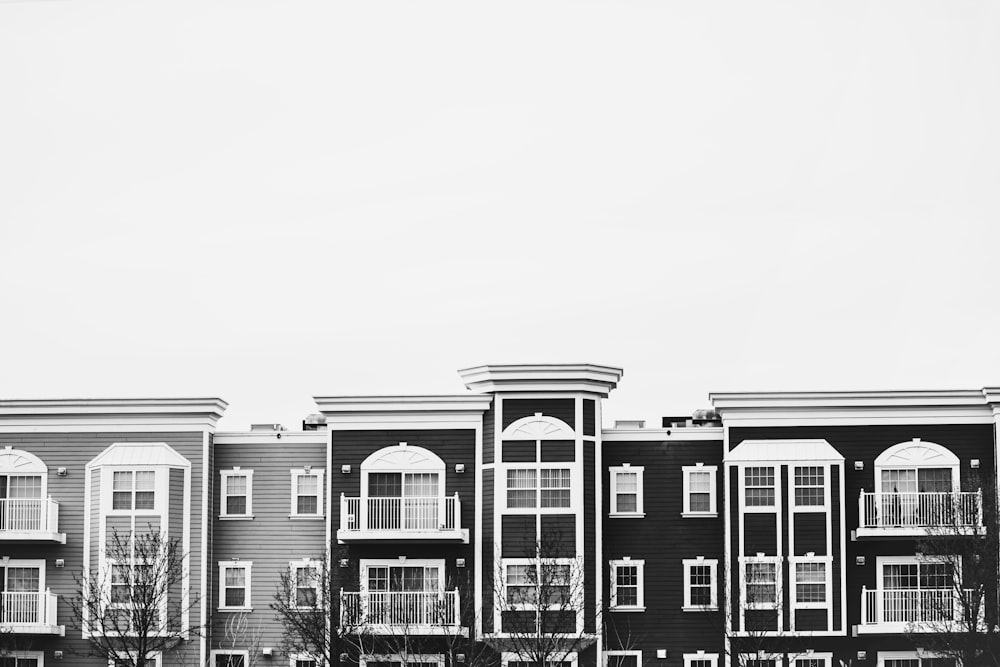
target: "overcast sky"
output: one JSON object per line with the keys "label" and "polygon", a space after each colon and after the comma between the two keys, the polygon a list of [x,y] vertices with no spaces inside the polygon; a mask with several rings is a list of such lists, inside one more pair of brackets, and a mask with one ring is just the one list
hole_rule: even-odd
{"label": "overcast sky", "polygon": [[669,0],[442,2],[0,0],[0,398],[212,395],[231,402],[223,429],[276,420],[296,428],[318,395],[464,392],[456,369],[483,363],[585,361],[624,367],[624,378],[606,406],[605,421],[686,413],[706,404],[709,390],[975,388],[1000,381],[1000,3],[984,1],[678,2]]}

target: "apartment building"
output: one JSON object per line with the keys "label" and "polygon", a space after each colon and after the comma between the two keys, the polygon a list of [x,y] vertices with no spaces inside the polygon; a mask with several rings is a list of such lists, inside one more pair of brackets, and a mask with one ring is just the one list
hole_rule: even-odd
{"label": "apartment building", "polygon": [[[172,592],[194,632],[153,659],[157,667],[177,665],[316,667],[315,656],[286,652],[273,606],[276,594],[316,599],[312,573],[326,567],[333,599],[329,631],[364,637],[344,644],[335,661],[357,667],[524,667],[533,662],[559,663],[557,667],[838,667],[938,667],[953,663],[940,638],[961,631],[970,591],[997,562],[997,461],[1000,389],[957,391],[732,393],[710,394],[708,408],[650,425],[638,421],[604,425],[601,408],[621,379],[623,370],[590,363],[475,366],[458,372],[466,391],[452,395],[315,397],[316,409],[297,430],[261,423],[244,432],[221,432],[215,427],[227,404],[215,399],[0,400],[0,666],[105,665],[108,660],[85,656],[88,644],[71,604],[81,576],[122,566],[109,561],[109,536],[154,530],[181,544],[184,584]],[[984,593],[983,623],[995,621],[997,573],[991,570]],[[538,634],[552,639],[536,652]]]}

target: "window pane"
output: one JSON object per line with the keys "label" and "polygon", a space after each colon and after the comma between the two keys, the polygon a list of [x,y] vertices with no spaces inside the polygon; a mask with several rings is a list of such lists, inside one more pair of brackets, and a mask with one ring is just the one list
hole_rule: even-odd
{"label": "window pane", "polygon": [[245,495],[247,488],[247,476],[230,476],[226,478],[226,493],[230,495]]}
{"label": "window pane", "polygon": [[136,490],[145,491],[152,491],[155,487],[155,472],[151,471],[140,471],[135,473]]}
{"label": "window pane", "polygon": [[711,495],[708,493],[692,493],[689,497],[690,512],[711,512]]}
{"label": "window pane", "polygon": [[247,510],[247,500],[245,496],[229,496],[227,499],[227,514],[246,514]]}
{"label": "window pane", "polygon": [[314,496],[300,496],[297,500],[297,514],[318,514],[318,498]]}
{"label": "window pane", "polygon": [[316,475],[306,474],[308,475],[299,475],[297,479],[298,488],[297,492],[301,495],[318,495],[318,476]]}
{"label": "window pane", "polygon": [[153,510],[155,507],[154,492],[141,491],[137,491],[135,495],[135,510]]}
{"label": "window pane", "polygon": [[638,490],[637,481],[637,473],[631,472],[624,473],[622,472],[617,473],[616,488],[619,493],[634,493]]}
{"label": "window pane", "polygon": [[689,472],[689,490],[693,493],[709,493],[711,490],[711,474],[707,472]]}
{"label": "window pane", "polygon": [[620,512],[637,512],[637,495],[633,493],[627,494],[618,493],[616,496],[616,506],[615,511]]}

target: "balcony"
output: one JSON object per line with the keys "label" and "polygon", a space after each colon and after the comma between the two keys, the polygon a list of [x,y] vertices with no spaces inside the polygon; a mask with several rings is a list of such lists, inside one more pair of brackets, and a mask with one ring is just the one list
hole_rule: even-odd
{"label": "balcony", "polygon": [[0,632],[10,634],[26,634],[65,635],[65,626],[57,625],[57,596],[48,591],[42,592],[0,592]]}
{"label": "balcony", "polygon": [[58,532],[59,504],[51,499],[8,499],[0,499],[0,541],[13,542],[57,542],[65,545],[67,535]]}
{"label": "balcony", "polygon": [[973,492],[861,492],[859,499],[859,526],[856,534],[857,538],[872,537],[879,538],[925,536],[937,534],[983,534],[982,490]]}
{"label": "balcony", "polygon": [[348,497],[342,494],[340,510],[341,524],[336,537],[340,543],[388,540],[399,542],[432,541],[469,543],[469,530],[461,528],[461,504],[457,492],[454,496],[440,497]]}
{"label": "balcony", "polygon": [[[937,633],[962,631],[961,623],[963,607],[960,598],[953,589],[903,590],[870,590],[862,588],[862,618],[858,630],[859,634],[919,632]],[[966,588],[962,593],[967,600],[975,592]]]}
{"label": "balcony", "polygon": [[341,610],[341,627],[363,628],[367,632],[378,634],[464,634],[467,630],[461,627],[460,599],[458,589],[450,591],[430,592],[402,592],[390,591],[368,592],[340,592]]}

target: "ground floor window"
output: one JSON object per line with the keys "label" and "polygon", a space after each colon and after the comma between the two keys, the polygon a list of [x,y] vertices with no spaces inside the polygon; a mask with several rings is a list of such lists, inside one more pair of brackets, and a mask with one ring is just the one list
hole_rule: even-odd
{"label": "ground floor window", "polygon": [[641,651],[627,650],[609,650],[604,653],[605,658],[604,662],[606,667],[642,667],[642,655]]}
{"label": "ground floor window", "polygon": [[360,657],[359,663],[359,667],[444,667],[444,656],[441,654],[418,654],[416,655],[408,655],[405,659],[399,655],[364,655]]}
{"label": "ground floor window", "polygon": [[719,655],[715,653],[706,653],[702,650],[691,654],[684,654],[684,667],[717,667]]}
{"label": "ground floor window", "polygon": [[0,667],[42,667],[43,663],[43,654],[40,652],[14,652],[16,653],[5,655],[0,658]]}
{"label": "ground floor window", "polygon": [[956,660],[953,658],[948,658],[929,653],[917,651],[907,651],[903,652],[879,652],[878,657],[877,667],[956,667]]}
{"label": "ground floor window", "polygon": [[212,667],[248,667],[249,659],[249,655],[248,651],[213,651],[211,655],[211,663]]}

